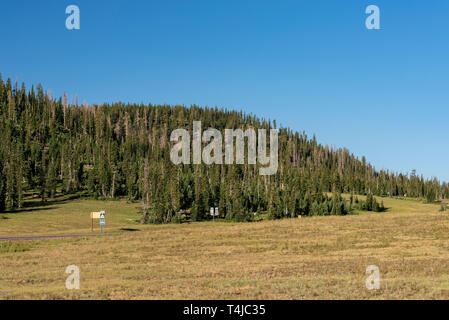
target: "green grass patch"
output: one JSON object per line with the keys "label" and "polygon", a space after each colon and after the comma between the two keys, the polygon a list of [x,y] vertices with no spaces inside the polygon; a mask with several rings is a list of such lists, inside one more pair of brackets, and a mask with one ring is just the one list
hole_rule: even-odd
{"label": "green grass patch", "polygon": [[31,250],[33,244],[25,242],[10,241],[6,241],[4,242],[0,242],[0,253],[8,253],[25,252]]}

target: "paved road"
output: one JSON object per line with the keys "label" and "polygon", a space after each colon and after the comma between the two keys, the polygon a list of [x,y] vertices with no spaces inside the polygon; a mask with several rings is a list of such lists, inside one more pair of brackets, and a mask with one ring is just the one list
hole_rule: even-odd
{"label": "paved road", "polygon": [[122,232],[117,232],[119,233],[108,233],[100,234],[102,233],[90,234],[71,234],[49,235],[44,235],[14,236],[0,236],[0,241],[10,241],[31,240],[47,239],[60,238],[69,238],[82,237],[103,236],[110,236],[116,234],[122,234]]}

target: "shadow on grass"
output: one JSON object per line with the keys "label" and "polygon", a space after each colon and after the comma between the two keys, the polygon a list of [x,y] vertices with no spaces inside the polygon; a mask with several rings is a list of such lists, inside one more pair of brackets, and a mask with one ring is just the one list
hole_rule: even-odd
{"label": "shadow on grass", "polygon": [[3,214],[12,214],[28,212],[33,211],[39,211],[56,209],[60,208],[56,204],[63,204],[69,201],[80,198],[80,195],[77,194],[75,195],[59,196],[52,199],[53,200],[48,200],[44,202],[40,200],[27,200],[23,202],[23,208],[6,211],[0,212]]}
{"label": "shadow on grass", "polygon": [[123,231],[130,232],[134,232],[141,231],[140,229],[130,228],[121,228],[118,230]]}
{"label": "shadow on grass", "polygon": [[23,208],[10,211],[6,211],[0,212],[2,214],[13,214],[24,213],[33,211],[43,211],[56,209],[60,208],[57,206],[51,206],[46,207],[35,207]]}

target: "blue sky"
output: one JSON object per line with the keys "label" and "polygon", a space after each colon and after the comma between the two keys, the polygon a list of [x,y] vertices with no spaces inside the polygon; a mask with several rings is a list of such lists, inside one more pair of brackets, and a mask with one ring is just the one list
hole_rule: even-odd
{"label": "blue sky", "polygon": [[[316,136],[320,143],[347,148],[359,157],[363,155],[378,169],[383,168],[407,173],[414,169],[428,177],[436,176],[448,182],[449,134],[449,0],[422,1],[334,0],[281,1],[218,0],[196,1],[122,1],[78,0],[28,1],[3,1],[0,11],[0,71],[4,79],[10,77],[26,83],[27,87],[39,83],[59,97],[65,90],[71,98],[76,95],[90,103],[121,101],[228,107],[273,119],[281,124]],[[380,8],[382,30],[366,30],[365,25],[365,8],[372,3]],[[79,5],[81,15],[81,29],[69,31],[65,26],[65,8],[71,4]]]}

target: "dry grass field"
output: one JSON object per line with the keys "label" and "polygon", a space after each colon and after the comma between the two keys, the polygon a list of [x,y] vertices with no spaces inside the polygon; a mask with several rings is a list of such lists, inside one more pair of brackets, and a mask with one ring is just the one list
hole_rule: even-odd
{"label": "dry grass field", "polygon": [[[42,234],[90,232],[89,211],[106,208],[108,232],[118,231],[122,228],[136,228],[139,232],[124,232],[108,237],[90,237],[26,241],[0,241],[0,299],[449,299],[449,212],[438,212],[439,205],[425,204],[418,201],[384,198],[385,205],[389,210],[383,213],[363,213],[358,215],[317,217],[248,223],[204,222],[178,225],[144,226],[138,224],[139,204],[129,204],[123,201],[108,202],[85,200],[62,201],[22,212],[0,214],[0,235]],[[380,290],[366,290],[366,268],[370,264],[380,268],[381,284]],[[67,275],[64,271],[68,265],[77,265],[80,269],[80,290],[68,290],[65,286]]]}

